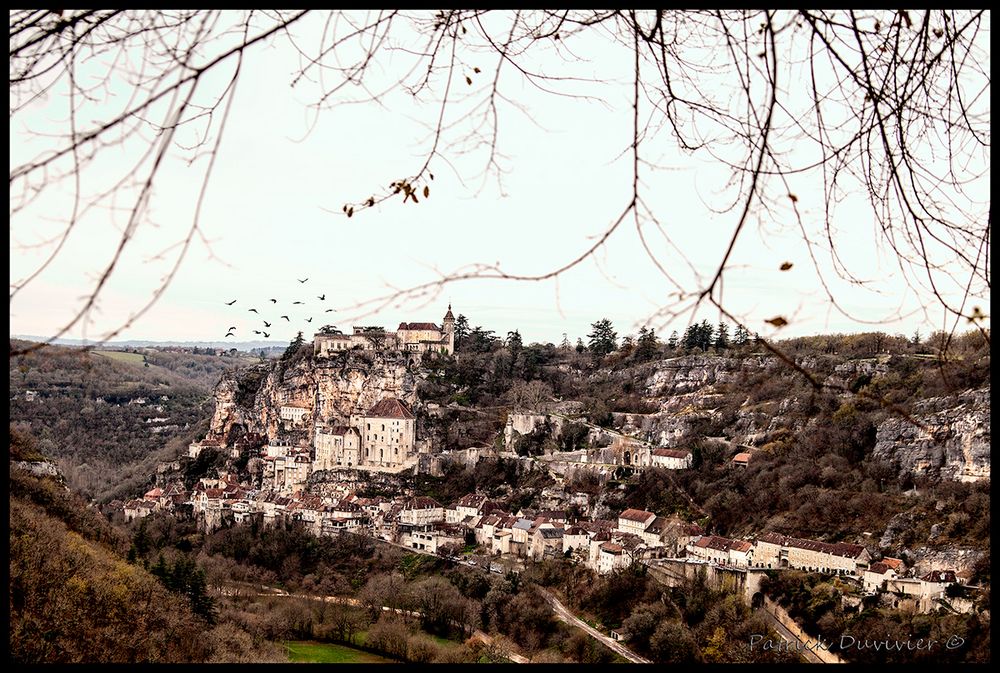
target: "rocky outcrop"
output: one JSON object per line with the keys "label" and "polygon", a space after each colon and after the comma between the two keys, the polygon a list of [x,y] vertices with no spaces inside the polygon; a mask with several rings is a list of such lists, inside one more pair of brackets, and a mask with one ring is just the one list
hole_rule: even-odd
{"label": "rocky outcrop", "polygon": [[12,465],[36,477],[50,477],[62,480],[62,475],[56,466],[46,461],[12,461]]}
{"label": "rocky outcrop", "polygon": [[899,465],[900,472],[930,478],[970,482],[990,478],[990,416],[989,389],[967,390],[959,395],[926,399],[916,404],[913,416],[923,427],[917,426],[905,419],[890,416],[879,425],[873,457]]}
{"label": "rocky outcrop", "polygon": [[976,563],[986,555],[984,551],[966,547],[952,547],[942,548],[918,547],[909,552],[910,559],[913,563],[913,574],[918,577],[935,570],[952,570],[959,574],[966,577],[972,574]]}
{"label": "rocky outcrop", "polygon": [[[347,424],[351,415],[364,412],[386,397],[397,397],[415,410],[417,399],[416,391],[419,375],[403,354],[391,352],[381,353],[349,351],[331,358],[307,358],[283,370],[279,362],[265,363],[224,374],[215,390],[215,408],[208,437],[230,443],[239,435],[249,432],[258,433],[270,439],[310,440],[315,423],[320,421],[332,424]],[[304,408],[309,410],[298,423],[281,420],[281,406]]]}
{"label": "rocky outcrop", "polygon": [[673,396],[702,389],[713,384],[735,381],[741,373],[756,373],[778,367],[782,364],[777,358],[759,355],[742,358],[732,358],[696,355],[668,359],[657,362],[654,370],[645,383],[646,392],[651,396]]}

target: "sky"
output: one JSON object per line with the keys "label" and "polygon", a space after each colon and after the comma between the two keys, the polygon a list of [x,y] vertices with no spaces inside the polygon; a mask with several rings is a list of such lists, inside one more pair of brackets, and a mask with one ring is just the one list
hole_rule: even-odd
{"label": "sky", "polygon": [[[267,331],[274,342],[287,342],[301,329],[308,335],[321,325],[397,324],[401,321],[440,321],[447,308],[501,335],[517,328],[526,342],[585,338],[593,321],[608,317],[622,336],[649,324],[664,339],[693,320],[719,321],[719,311],[706,307],[666,316],[659,309],[676,304],[675,289],[646,253],[630,216],[593,256],[553,280],[539,282],[478,279],[449,283],[427,295],[392,304],[370,315],[356,305],[481,264],[498,266],[510,274],[544,274],[579,256],[607,229],[631,199],[632,88],[628,81],[630,55],[596,35],[572,42],[577,57],[568,62],[551,54],[539,56],[538,67],[597,79],[597,83],[560,86],[602,97],[593,101],[544,94],[507,67],[500,82],[508,100],[498,104],[501,177],[483,175],[484,149],[448,145],[458,136],[446,133],[442,158],[431,160],[430,196],[415,204],[392,199],[348,217],[340,210],[345,203],[359,203],[394,180],[417,172],[430,143],[426,127],[439,113],[434,99],[421,103],[398,89],[375,103],[336,106],[317,115],[309,109],[317,84],[289,85],[300,61],[280,39],[247,53],[231,111],[199,217],[204,241],[196,238],[169,287],[154,306],[116,339],[218,340],[233,326],[239,340],[257,340],[252,330]],[[755,332],[782,337],[872,330],[907,334],[952,328],[927,294],[906,282],[892,258],[873,244],[874,216],[862,195],[847,192],[839,203],[834,224],[851,269],[869,282],[863,289],[838,280],[827,257],[818,252],[818,266],[850,319],[830,305],[788,203],[753,215],[735,247],[722,286],[726,306]],[[691,292],[703,286],[717,268],[740,212],[725,209],[733,175],[708,155],[680,153],[663,130],[643,141],[643,153],[659,167],[641,167],[641,194],[670,239],[670,244],[649,221],[641,229],[661,266]],[[154,188],[147,219],[137,229],[88,323],[63,336],[98,340],[143,305],[167,270],[193,218],[207,157],[188,165],[180,149],[165,161]],[[122,203],[86,211],[54,262],[10,302],[11,334],[51,335],[70,319],[113,254],[126,220]],[[29,275],[44,259],[73,206],[72,182],[53,187],[11,219],[11,284]],[[36,135],[64,125],[66,96],[54,92],[11,121],[11,168],[31,157],[46,141]],[[86,188],[97,189],[123,174],[139,143],[104,148],[83,174]],[[487,85],[497,58],[491,53],[471,53],[454,86],[473,95]],[[792,177],[800,215],[808,225],[825,216],[817,184]],[[120,84],[85,110],[90,119],[103,119],[130,91]],[[406,54],[392,53],[373,73],[374,82],[392,83],[408,64]],[[196,123],[179,129],[174,141],[187,146],[205,129]],[[470,104],[459,102],[444,117],[460,131]],[[321,25],[305,21],[292,30],[305,44]],[[231,72],[229,68],[206,81],[219,91]],[[778,314],[790,321],[780,332],[764,322]],[[988,169],[979,192],[988,209]],[[974,299],[988,312],[988,294]]]}

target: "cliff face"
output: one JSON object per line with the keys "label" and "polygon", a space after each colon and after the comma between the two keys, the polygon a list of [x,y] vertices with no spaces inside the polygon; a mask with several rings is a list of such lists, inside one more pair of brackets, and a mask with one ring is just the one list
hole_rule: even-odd
{"label": "cliff face", "polygon": [[653,397],[668,396],[673,397],[679,394],[696,391],[717,383],[726,383],[736,380],[741,373],[755,373],[776,368],[782,363],[776,358],[761,355],[738,359],[709,356],[690,356],[667,359],[657,363],[653,372],[645,382],[646,393]]}
{"label": "cliff face", "polygon": [[970,482],[990,478],[990,416],[989,389],[967,390],[957,395],[926,399],[916,404],[914,418],[926,427],[920,428],[905,420],[890,416],[878,426],[877,441],[873,454],[875,458],[898,462],[901,471],[920,476]]}
{"label": "cliff face", "polygon": [[[216,406],[208,436],[231,443],[237,435],[247,432],[259,433],[271,439],[310,440],[315,421],[347,425],[351,414],[363,413],[386,397],[397,397],[413,409],[417,401],[416,388],[418,377],[415,366],[401,353],[346,352],[330,358],[304,359],[282,371],[279,362],[265,363],[223,375],[215,390]],[[282,421],[280,414],[282,406],[305,408],[308,412],[300,423],[293,425]]]}

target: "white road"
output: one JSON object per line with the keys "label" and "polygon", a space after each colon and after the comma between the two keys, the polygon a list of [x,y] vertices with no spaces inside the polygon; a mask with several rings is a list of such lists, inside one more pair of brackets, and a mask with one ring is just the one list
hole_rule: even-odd
{"label": "white road", "polygon": [[558,618],[583,630],[621,656],[633,663],[652,663],[652,662],[636,654],[624,646],[620,642],[616,641],[593,628],[570,612],[559,600],[543,589],[542,593],[549,602]]}

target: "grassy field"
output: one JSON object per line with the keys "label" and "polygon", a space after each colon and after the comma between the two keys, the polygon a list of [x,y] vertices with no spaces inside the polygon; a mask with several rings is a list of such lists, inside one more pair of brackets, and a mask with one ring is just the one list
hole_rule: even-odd
{"label": "grassy field", "polygon": [[305,641],[287,641],[285,645],[291,662],[304,663],[396,663],[392,660],[341,644],[311,642]]}
{"label": "grassy field", "polygon": [[140,354],[120,351],[96,351],[95,349],[94,353],[100,355],[116,360],[130,364],[142,366],[144,362],[144,356]]}

